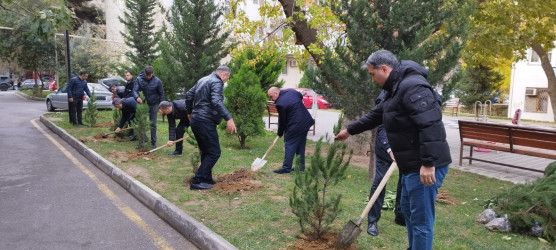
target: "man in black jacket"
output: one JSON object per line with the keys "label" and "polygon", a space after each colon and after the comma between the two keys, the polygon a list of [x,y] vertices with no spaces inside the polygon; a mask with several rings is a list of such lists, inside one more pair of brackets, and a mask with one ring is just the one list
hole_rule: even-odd
{"label": "man in black jacket", "polygon": [[[118,98],[113,98],[115,99],[111,102],[116,108],[121,110],[122,112],[121,118],[118,126],[116,130],[115,129],[115,133],[119,133],[120,131],[127,122],[129,126],[132,126],[137,106],[137,102],[132,98],[126,98],[122,99]],[[134,135],[134,131],[132,128],[129,133],[130,135],[130,139],[131,141],[135,141],[136,139]]]}
{"label": "man in black jacket", "polygon": [[199,189],[210,189],[215,182],[212,177],[212,169],[218,160],[221,154],[218,135],[216,127],[224,118],[227,124],[227,132],[232,134],[237,132],[233,119],[223,103],[223,90],[224,86],[231,74],[229,67],[220,66],[211,74],[200,79],[186,94],[186,108],[191,127],[197,141],[201,155],[201,163],[194,177],[191,182],[190,189],[194,190]]}
{"label": "man in black jacket", "polygon": [[[184,136],[186,126],[189,127],[190,123],[187,114],[185,100],[181,99],[170,102],[166,101],[162,101],[159,105],[159,109],[158,111],[160,115],[166,115],[168,119],[169,133],[169,140],[167,143],[168,146],[172,146],[175,140],[180,139]],[[181,141],[176,143],[176,147],[174,152],[169,154],[171,156],[177,156],[182,155],[183,145],[183,141]],[[179,123],[176,128],[176,119],[180,119]]]}
{"label": "man in black jacket", "polygon": [[110,86],[110,92],[112,92],[115,98],[117,97],[121,99],[125,98],[134,97],[133,93],[135,85],[135,81],[136,81],[133,77],[133,75],[130,70],[126,70],[124,76],[127,82],[126,83],[125,87],[123,86],[119,86],[114,84]]}
{"label": "man in black jacket", "polygon": [[[386,132],[383,125],[379,125],[376,132],[375,151],[375,175],[371,189],[369,199],[371,198],[393,161],[394,156],[389,144]],[[386,188],[384,188],[379,195],[368,214],[368,224],[367,233],[372,236],[378,236],[377,224],[381,216],[381,211],[384,201]],[[402,213],[400,204],[401,192],[401,175],[399,175],[397,187],[394,212],[395,214],[395,221],[397,224],[405,226],[405,221]],[[378,105],[384,98],[386,93],[383,89],[375,101],[375,105]]]}
{"label": "man in black jacket", "polygon": [[68,85],[67,89],[67,93],[69,108],[69,117],[70,121],[74,126],[83,125],[82,121],[82,117],[83,101],[84,93],[90,97],[91,95],[87,82],[88,74],[86,71],[81,71],[78,76],[71,78]]}
{"label": "man in black jacket", "polygon": [[148,65],[141,74],[137,77],[136,82],[134,87],[133,96],[139,104],[143,102],[139,95],[139,91],[142,91],[145,97],[147,103],[149,107],[149,117],[151,129],[151,142],[152,148],[156,148],[156,142],[157,138],[156,133],[156,128],[158,105],[161,101],[164,101],[164,93],[163,86],[161,80],[154,75],[154,68]]}
{"label": "man in black jacket", "polygon": [[427,69],[412,61],[403,61],[399,63],[394,54],[385,50],[379,50],[370,55],[366,64],[373,81],[383,88],[386,92],[386,98],[368,113],[338,133],[334,139],[345,140],[351,135],[372,129],[383,123],[386,130],[389,142],[402,175],[402,186],[401,205],[408,232],[409,249],[432,249],[435,213],[435,201],[438,190],[441,186],[451,161],[449,146],[446,140],[446,134],[442,119],[441,107],[436,93],[427,81]]}
{"label": "man in black jacket", "polygon": [[268,90],[267,94],[270,99],[275,102],[278,113],[278,136],[284,136],[285,148],[285,154],[283,166],[279,169],[273,171],[278,174],[290,173],[292,170],[292,163],[295,155],[299,155],[299,161],[298,163],[301,171],[304,171],[305,159],[305,150],[307,133],[310,128],[314,124],[314,120],[309,113],[302,102],[303,96],[297,91],[293,89],[289,89],[281,90],[276,87],[272,87]]}

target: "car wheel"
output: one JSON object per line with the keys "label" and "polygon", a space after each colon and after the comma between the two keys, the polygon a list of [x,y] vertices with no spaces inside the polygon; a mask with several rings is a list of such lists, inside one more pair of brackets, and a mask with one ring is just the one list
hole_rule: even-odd
{"label": "car wheel", "polygon": [[51,111],[55,111],[55,109],[51,102],[51,100],[47,99],[46,103],[47,109],[47,110],[53,112]]}

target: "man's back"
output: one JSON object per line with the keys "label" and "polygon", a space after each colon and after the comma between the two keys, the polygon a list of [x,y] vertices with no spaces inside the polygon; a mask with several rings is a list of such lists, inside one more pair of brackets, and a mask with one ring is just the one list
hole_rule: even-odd
{"label": "man's back", "polygon": [[279,113],[279,126],[278,135],[286,134],[286,136],[296,136],[304,132],[314,124],[314,121],[308,111],[305,107],[302,102],[302,95],[295,90],[291,89],[280,90],[279,98],[275,100],[276,107]]}

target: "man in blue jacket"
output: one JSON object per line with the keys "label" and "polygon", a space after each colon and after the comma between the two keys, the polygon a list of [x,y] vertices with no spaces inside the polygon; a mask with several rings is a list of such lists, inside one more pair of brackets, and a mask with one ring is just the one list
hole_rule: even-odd
{"label": "man in blue jacket", "polygon": [[290,173],[292,170],[292,163],[295,155],[299,155],[299,161],[298,163],[301,171],[304,171],[305,163],[305,150],[307,134],[310,128],[314,124],[314,120],[302,102],[303,96],[297,91],[293,89],[289,89],[281,90],[276,87],[272,87],[268,90],[267,94],[270,99],[275,102],[278,113],[278,136],[284,136],[285,148],[285,155],[283,165],[280,169],[274,170],[275,173],[280,174]]}
{"label": "man in blue jacket", "polygon": [[161,80],[154,75],[154,68],[148,64],[140,75],[136,79],[133,93],[134,97],[139,104],[143,102],[139,95],[139,91],[142,91],[144,95],[149,108],[149,117],[151,129],[151,142],[152,148],[156,148],[157,135],[156,134],[157,129],[156,128],[158,104],[165,99],[164,94],[163,86]]}
{"label": "man in blue jacket", "polygon": [[90,98],[91,94],[88,87],[87,82],[88,75],[87,71],[81,71],[78,76],[76,76],[70,79],[67,89],[68,102],[69,110],[69,117],[70,121],[74,126],[83,125],[82,120],[83,98],[86,93]]}
{"label": "man in blue jacket", "polygon": [[232,134],[237,132],[234,122],[231,115],[223,104],[223,91],[224,85],[230,77],[231,73],[229,68],[224,66],[220,66],[211,74],[200,79],[186,94],[186,108],[192,131],[194,133],[201,155],[201,163],[190,185],[190,190],[210,189],[215,182],[212,177],[212,169],[220,157],[221,153],[218,134],[216,128],[223,118],[227,124],[227,132]]}
{"label": "man in blue jacket", "polygon": [[[395,158],[389,144],[386,132],[383,125],[379,125],[376,132],[375,153],[375,175],[371,189],[369,199],[371,198]],[[368,224],[367,233],[372,236],[378,236],[377,224],[381,216],[381,211],[384,201],[386,188],[384,188],[379,195],[368,214]],[[398,180],[394,210],[395,216],[395,223],[405,226],[405,221],[402,214],[400,205],[401,187],[401,175],[399,175],[399,180]],[[375,105],[378,105],[384,98],[386,93],[383,89],[375,101]]]}
{"label": "man in blue jacket", "polygon": [[[159,115],[166,115],[168,119],[169,140],[167,143],[168,146],[172,146],[174,141],[183,137],[185,132],[185,128],[191,126],[187,115],[185,100],[181,99],[170,102],[166,101],[162,101],[159,105]],[[183,145],[183,141],[181,141],[176,143],[176,147],[174,152],[169,154],[171,156],[178,156],[182,155]],[[176,128],[176,119],[180,119],[179,123]]]}
{"label": "man in blue jacket", "polygon": [[370,55],[366,63],[368,71],[373,81],[387,91],[384,99],[368,113],[339,132],[334,139],[345,140],[351,135],[357,134],[384,124],[390,145],[394,153],[396,162],[402,175],[402,185],[401,206],[405,220],[409,245],[409,249],[432,249],[435,217],[435,202],[437,193],[448,171],[448,166],[452,161],[449,146],[446,140],[446,133],[442,120],[441,105],[435,92],[427,80],[428,72],[426,68],[413,61],[398,61],[394,54],[386,50],[379,50]]}

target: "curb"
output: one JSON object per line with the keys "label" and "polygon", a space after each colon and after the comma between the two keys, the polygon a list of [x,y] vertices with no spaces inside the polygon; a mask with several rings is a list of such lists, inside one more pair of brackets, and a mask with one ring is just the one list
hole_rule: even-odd
{"label": "curb", "polygon": [[104,158],[43,116],[42,114],[39,119],[45,126],[58,135],[101,170],[109,176],[161,218],[173,227],[188,240],[201,249],[238,249],[231,244],[226,240],[164,198],[154,191],[132,177],[128,175],[116,166]]}
{"label": "curb", "polygon": [[46,99],[47,98],[42,98],[31,96],[30,96],[19,91],[16,91],[16,94],[20,96],[29,100],[38,101],[45,101]]}

